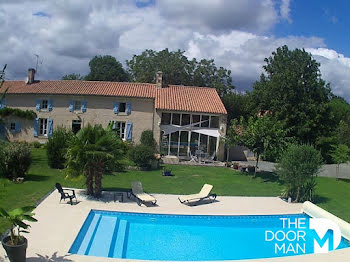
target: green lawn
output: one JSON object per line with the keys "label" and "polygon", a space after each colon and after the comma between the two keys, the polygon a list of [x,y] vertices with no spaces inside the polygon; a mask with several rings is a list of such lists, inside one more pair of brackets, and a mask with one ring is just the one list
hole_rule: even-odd
{"label": "green lawn", "polygon": [[[161,170],[151,171],[127,171],[104,176],[103,183],[104,190],[111,190],[130,189],[130,181],[137,180],[141,181],[146,191],[157,193],[187,194],[198,192],[204,183],[208,183],[214,185],[213,191],[219,195],[246,196],[276,196],[281,193],[283,186],[280,184],[275,176],[267,174],[254,178],[231,169],[218,167],[171,166],[172,172],[175,176],[171,177],[165,177],[161,176]],[[33,205],[51,190],[56,182],[68,187],[83,188],[85,182],[81,179],[65,179],[64,173],[60,170],[50,169],[47,164],[46,153],[44,149],[32,149],[33,162],[26,180],[23,184],[16,184],[0,179],[0,206],[8,210],[17,207],[28,205]],[[317,197],[317,204],[336,215],[350,222],[350,180],[337,180],[330,178],[318,178]],[[4,222],[0,220],[0,233],[4,232],[8,226]]]}

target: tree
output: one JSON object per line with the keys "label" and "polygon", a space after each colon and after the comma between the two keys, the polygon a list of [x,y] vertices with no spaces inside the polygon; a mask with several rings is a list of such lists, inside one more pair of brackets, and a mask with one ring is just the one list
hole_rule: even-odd
{"label": "tree", "polygon": [[90,72],[85,78],[85,80],[92,81],[104,81],[121,82],[125,82],[129,80],[128,74],[126,72],[123,68],[121,63],[116,60],[116,58],[109,55],[103,56],[96,56],[89,61]]}
{"label": "tree", "polygon": [[340,145],[335,146],[332,155],[332,157],[335,163],[337,164],[336,169],[336,174],[337,178],[339,176],[339,172],[340,164],[343,163],[348,163],[346,162],[350,161],[350,151],[349,147],[343,144],[338,144]]}
{"label": "tree", "polygon": [[71,140],[73,136],[73,132],[63,127],[59,127],[54,130],[52,136],[48,137],[48,141],[46,144],[46,150],[48,161],[49,166],[52,168],[63,169],[66,161],[66,157],[67,151],[70,141]]}
{"label": "tree", "polygon": [[335,96],[330,100],[329,105],[332,117],[334,121],[334,124],[337,125],[341,122],[339,121],[345,121],[350,120],[350,106],[343,98]]}
{"label": "tree", "polygon": [[71,73],[73,74],[64,75],[62,78],[62,80],[84,80],[84,76],[80,76],[82,75],[75,73]]}
{"label": "tree", "polygon": [[254,103],[257,105],[257,109],[263,111],[267,110],[271,111],[276,118],[285,122],[285,126],[289,131],[289,136],[295,137],[299,142],[314,144],[317,137],[326,136],[331,129],[329,122],[331,118],[328,104],[331,94],[329,85],[322,80],[319,68],[320,64],[315,61],[310,54],[304,50],[296,49],[292,51],[286,46],[278,48],[269,58],[265,58],[266,65],[262,66],[267,74],[262,74],[259,81],[254,84],[252,95]]}
{"label": "tree", "polygon": [[132,59],[127,61],[128,70],[132,81],[140,82],[153,83],[156,81],[156,72],[161,71],[163,72],[163,84],[167,85],[171,84],[176,85],[199,86],[216,88],[221,96],[230,92],[231,92],[234,87],[232,84],[231,71],[221,67],[217,68],[213,60],[203,59],[199,61],[195,59],[190,60],[184,55],[185,51],[178,50],[170,52],[167,48],[158,52],[156,51],[147,49],[139,55],[134,55]]}
{"label": "tree", "polygon": [[240,120],[233,120],[227,136],[231,143],[245,146],[251,150],[256,157],[255,174],[257,170],[258,166],[259,159],[262,154],[267,153],[277,155],[286,143],[286,132],[283,128],[283,124],[281,121],[277,121],[273,118],[267,115],[260,117],[250,117],[246,122],[242,116]]}
{"label": "tree", "polygon": [[88,124],[88,126],[80,130],[70,143],[67,154],[67,170],[69,174],[77,176],[78,175],[84,174],[86,178],[87,194],[92,195],[96,197],[100,197],[102,190],[102,177],[105,171],[112,170],[116,166],[118,158],[121,157],[124,152],[124,146],[122,140],[114,134],[103,129],[101,125],[92,126]]}
{"label": "tree", "polygon": [[227,119],[227,123],[231,123],[231,120],[236,119],[240,119],[238,118],[243,117],[246,119],[250,116],[252,116],[253,110],[251,104],[251,98],[249,94],[229,93],[222,97],[222,101],[225,106],[226,109],[228,114]]}
{"label": "tree", "polygon": [[319,171],[322,166],[322,158],[320,153],[313,147],[309,145],[301,145],[291,144],[285,151],[282,156],[276,168],[276,171],[280,178],[287,186],[285,194],[286,197],[292,197],[297,203],[301,200],[312,200],[313,191],[316,185],[315,177]]}
{"label": "tree", "polygon": [[350,119],[346,121],[341,120],[337,129],[337,131],[339,142],[340,144],[344,144],[350,147]]}
{"label": "tree", "polygon": [[140,143],[143,145],[150,147],[154,149],[156,148],[156,142],[154,138],[152,130],[146,130],[141,133]]}

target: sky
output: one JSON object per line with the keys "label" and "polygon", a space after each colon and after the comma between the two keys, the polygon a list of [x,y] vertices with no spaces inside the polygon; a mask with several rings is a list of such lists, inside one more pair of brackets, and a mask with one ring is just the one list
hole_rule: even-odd
{"label": "sky", "polygon": [[89,70],[88,63],[94,55],[112,55],[123,64],[135,54],[139,54],[146,49],[161,50],[165,48],[174,51],[179,49],[184,50],[187,57],[201,59],[214,59],[217,66],[222,66],[230,70],[234,84],[239,91],[250,90],[263,71],[264,58],[269,57],[276,48],[283,45],[288,45],[290,49],[302,48],[311,53],[320,64],[322,78],[329,83],[334,94],[341,96],[350,102],[350,37],[347,28],[350,24],[349,5],[348,0],[331,1],[327,0],[193,0],[108,0],[101,1],[91,0],[6,0],[0,0],[0,65],[7,63],[6,80],[24,80],[29,67],[35,68],[38,60],[37,79],[60,79],[63,75],[73,73],[87,74]]}

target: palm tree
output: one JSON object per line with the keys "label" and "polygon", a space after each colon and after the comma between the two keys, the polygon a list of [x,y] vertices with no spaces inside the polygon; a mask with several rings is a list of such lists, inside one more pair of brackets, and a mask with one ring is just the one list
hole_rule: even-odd
{"label": "palm tree", "polygon": [[93,126],[89,125],[88,126],[80,130],[70,143],[67,154],[67,169],[70,174],[75,175],[79,175],[84,174],[86,178],[87,194],[92,195],[96,197],[100,197],[102,189],[102,180],[103,174],[107,171],[111,171],[115,166],[119,157],[124,153],[124,145],[120,138],[116,136],[113,133],[106,130],[100,125]]}

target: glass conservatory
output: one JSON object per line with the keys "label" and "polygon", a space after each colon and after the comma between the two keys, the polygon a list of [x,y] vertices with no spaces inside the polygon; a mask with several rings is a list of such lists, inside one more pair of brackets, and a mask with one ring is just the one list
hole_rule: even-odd
{"label": "glass conservatory", "polygon": [[187,157],[196,156],[199,154],[208,157],[214,158],[218,149],[220,136],[219,131],[220,124],[219,123],[219,116],[212,115],[198,114],[174,113],[162,112],[161,125],[160,127],[162,132],[161,149],[163,155],[171,155],[181,157]]}

